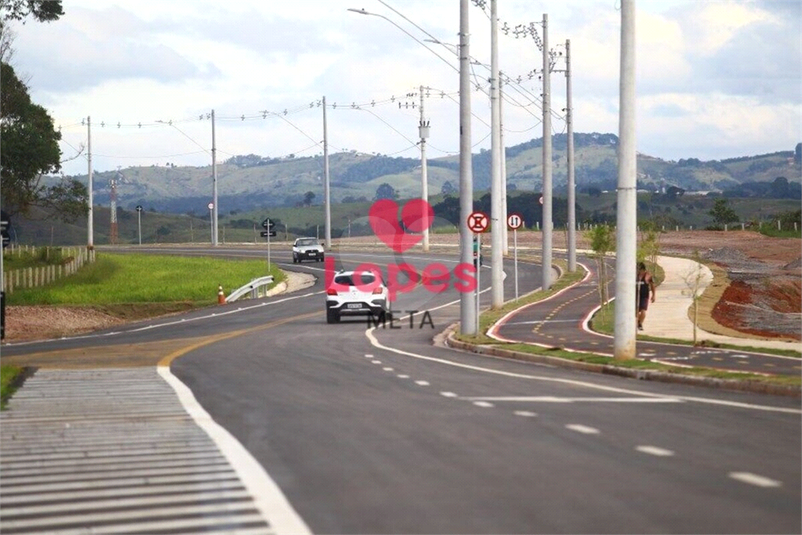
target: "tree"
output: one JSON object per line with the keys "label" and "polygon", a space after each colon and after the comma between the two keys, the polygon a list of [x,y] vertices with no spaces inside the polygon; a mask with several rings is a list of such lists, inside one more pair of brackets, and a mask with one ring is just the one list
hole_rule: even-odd
{"label": "tree", "polygon": [[455,187],[452,183],[451,181],[447,181],[442,185],[441,189],[441,193],[445,196],[448,196],[453,194],[457,191]]}
{"label": "tree", "polygon": [[394,199],[398,198],[398,194],[394,188],[388,183],[383,183],[377,188],[376,193],[374,200],[389,199]]}
{"label": "tree", "polygon": [[597,264],[599,276],[599,288],[601,305],[603,311],[609,297],[608,290],[608,282],[607,267],[605,262],[608,253],[615,251],[615,232],[613,227],[604,224],[595,226],[590,230],[586,231],[586,235],[594,252]]}
{"label": "tree", "polygon": [[713,208],[708,212],[714,218],[714,222],[718,225],[725,225],[732,222],[738,222],[739,218],[733,209],[728,205],[728,201],[725,199],[717,199],[714,204]]}
{"label": "tree", "polygon": [[695,250],[692,256],[693,264],[683,276],[684,283],[692,299],[693,309],[693,345],[697,346],[698,314],[698,303],[706,281],[705,276],[705,269],[702,264],[701,257],[698,250]]}
{"label": "tree", "polygon": [[61,154],[58,143],[62,135],[55,130],[52,118],[43,107],[32,103],[27,86],[19,79],[10,64],[2,63],[0,67],[0,135],[2,139],[0,146],[0,176],[2,180],[2,203],[10,213],[27,213],[33,205],[54,209],[59,216],[68,220],[84,215],[88,212],[86,187],[77,181],[65,179],[59,184],[47,188],[40,184],[42,175],[59,171]]}
{"label": "tree", "polygon": [[64,14],[62,7],[62,0],[0,0],[0,18],[3,22],[11,20],[22,20],[31,15],[36,20],[40,22],[49,22],[57,20]]}
{"label": "tree", "polygon": [[315,193],[311,191],[308,191],[304,194],[303,203],[306,206],[310,206],[312,203],[315,197]]}
{"label": "tree", "polygon": [[647,261],[652,264],[652,272],[657,262],[657,258],[661,252],[660,243],[661,231],[656,223],[652,221],[645,221],[640,226],[640,238],[638,246],[637,256],[639,261]]}

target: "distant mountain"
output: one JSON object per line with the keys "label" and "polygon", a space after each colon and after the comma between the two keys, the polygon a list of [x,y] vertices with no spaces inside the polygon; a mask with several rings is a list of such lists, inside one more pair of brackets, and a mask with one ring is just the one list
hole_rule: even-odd
{"label": "distant mountain", "polygon": [[[218,202],[227,211],[243,211],[266,206],[299,206],[309,199],[313,205],[323,201],[323,160],[322,156],[295,158],[267,158],[252,154],[233,157],[218,165]],[[693,158],[668,161],[642,154],[638,154],[638,185],[640,189],[663,190],[672,186],[688,191],[721,191],[736,188],[747,182],[770,182],[780,177],[799,184],[802,175],[798,146],[796,155],[794,150],[716,161],[703,161]],[[116,171],[94,173],[94,200],[97,205],[109,205],[111,179],[117,178],[118,205],[129,209],[141,204],[147,210],[204,215],[211,196],[212,167],[181,167],[169,164],[165,166],[132,167]],[[330,155],[331,198],[335,202],[374,199],[378,187],[386,183],[393,187],[402,199],[420,195],[420,159],[367,154],[350,151]],[[618,138],[613,134],[575,134],[575,176],[578,190],[612,190],[616,188]],[[508,187],[513,190],[540,191],[542,178],[542,138],[506,148]],[[459,180],[458,156],[428,159],[429,192],[433,195],[450,188],[458,188]],[[560,134],[553,137],[553,181],[556,195],[565,190],[567,178],[566,153],[566,135]],[[490,151],[483,150],[473,156],[474,189],[480,191],[490,190]],[[85,175],[72,177],[86,182]]]}

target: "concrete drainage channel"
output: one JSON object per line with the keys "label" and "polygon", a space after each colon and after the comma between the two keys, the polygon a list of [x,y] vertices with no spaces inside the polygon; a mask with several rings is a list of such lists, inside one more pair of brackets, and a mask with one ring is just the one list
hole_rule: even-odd
{"label": "concrete drainage channel", "polygon": [[172,386],[160,378],[156,367],[121,369],[67,370],[39,370],[10,400],[7,410],[0,413],[0,474],[0,528],[4,534],[45,532],[160,533],[208,532],[260,534],[276,532],[265,519],[243,481],[209,435],[199,427],[180,402]]}

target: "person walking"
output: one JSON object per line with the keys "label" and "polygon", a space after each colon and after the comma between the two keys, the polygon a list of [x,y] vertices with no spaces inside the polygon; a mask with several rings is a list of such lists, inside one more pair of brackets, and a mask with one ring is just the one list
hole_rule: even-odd
{"label": "person walking", "polygon": [[638,330],[643,330],[643,323],[645,319],[649,303],[655,301],[655,287],[652,275],[647,269],[644,262],[639,262],[637,266],[638,270],[637,277],[637,294],[638,298],[637,311]]}

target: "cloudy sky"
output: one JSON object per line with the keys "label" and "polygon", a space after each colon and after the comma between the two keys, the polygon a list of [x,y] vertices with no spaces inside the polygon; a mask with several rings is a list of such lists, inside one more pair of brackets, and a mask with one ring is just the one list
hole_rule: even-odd
{"label": "cloudy sky", "polygon": [[[323,136],[321,98],[326,96],[330,151],[349,150],[417,158],[418,88],[425,85],[424,111],[431,124],[428,155],[433,158],[458,152],[457,60],[448,44],[458,42],[459,2],[454,0],[251,0],[64,0],[65,15],[57,22],[16,24],[12,64],[21,78],[27,80],[34,101],[46,107],[62,130],[64,159],[72,158],[88,139],[84,119],[91,116],[93,168],[100,171],[135,165],[209,165],[213,126],[207,115],[214,109],[218,162],[238,153],[275,157],[320,154]],[[802,7],[800,0],[637,0],[638,151],[665,159],[719,159],[793,149],[802,138]],[[617,133],[620,18],[620,0],[498,0],[499,20],[511,28],[536,22],[541,38],[543,14],[549,14],[548,45],[559,55],[567,38],[571,43],[575,132]],[[542,56],[532,35],[515,37],[512,32],[499,38],[501,70],[511,78],[503,105],[505,144],[512,145],[542,136],[539,80],[529,74],[542,67]],[[490,51],[489,14],[471,2],[471,55],[475,58],[472,133],[475,150],[489,147],[489,102],[486,92]],[[552,132],[564,133],[565,77],[560,72],[552,74]],[[87,160],[81,156],[63,164],[65,174],[86,174]],[[350,12],[349,8],[368,10],[373,16]]]}

